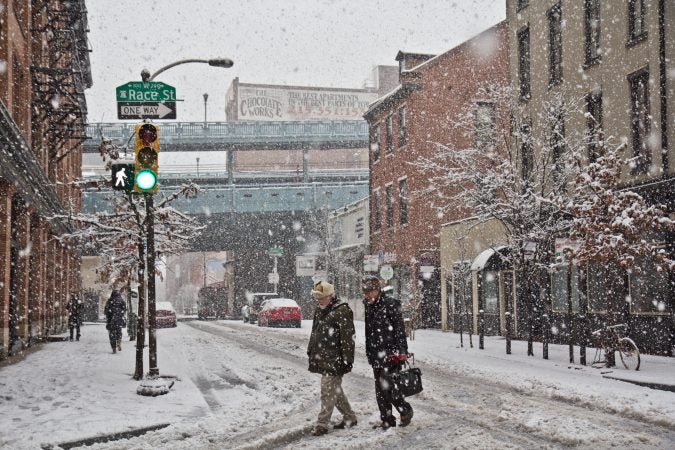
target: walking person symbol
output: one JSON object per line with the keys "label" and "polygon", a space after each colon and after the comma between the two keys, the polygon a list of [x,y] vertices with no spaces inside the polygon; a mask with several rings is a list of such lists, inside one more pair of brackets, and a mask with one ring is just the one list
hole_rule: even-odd
{"label": "walking person symbol", "polygon": [[120,168],[116,173],[116,177],[115,186],[125,186],[127,177],[126,170],[125,168]]}

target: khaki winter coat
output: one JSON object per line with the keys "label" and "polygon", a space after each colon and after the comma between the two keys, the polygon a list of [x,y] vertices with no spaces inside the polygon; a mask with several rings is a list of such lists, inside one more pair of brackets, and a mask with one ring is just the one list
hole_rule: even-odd
{"label": "khaki winter coat", "polygon": [[354,359],[355,343],[354,344],[355,331],[352,311],[346,303],[342,303],[337,298],[324,309],[317,308],[314,317],[311,335],[307,351],[309,359],[309,371],[313,373],[320,373],[326,375],[343,375],[351,371]]}

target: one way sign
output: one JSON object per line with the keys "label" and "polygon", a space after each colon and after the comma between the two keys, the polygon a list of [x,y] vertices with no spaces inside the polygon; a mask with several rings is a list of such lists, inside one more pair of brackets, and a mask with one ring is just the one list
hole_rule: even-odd
{"label": "one way sign", "polygon": [[117,102],[118,112],[118,119],[176,119],[176,102]]}

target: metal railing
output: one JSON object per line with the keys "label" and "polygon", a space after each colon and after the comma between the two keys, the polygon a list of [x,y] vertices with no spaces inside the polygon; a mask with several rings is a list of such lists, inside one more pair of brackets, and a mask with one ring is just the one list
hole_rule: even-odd
{"label": "metal railing", "polygon": [[[258,121],[216,122],[169,122],[160,124],[160,133],[162,142],[169,144],[212,142],[236,143],[241,142],[273,142],[298,140],[305,141],[343,140],[348,141],[368,141],[368,123],[364,120],[346,120],[344,121],[272,121],[268,122]],[[86,135],[90,138],[85,141],[85,146],[98,146],[100,129],[106,138],[118,141],[125,141],[132,136],[134,129],[134,123],[91,123],[86,125]]]}

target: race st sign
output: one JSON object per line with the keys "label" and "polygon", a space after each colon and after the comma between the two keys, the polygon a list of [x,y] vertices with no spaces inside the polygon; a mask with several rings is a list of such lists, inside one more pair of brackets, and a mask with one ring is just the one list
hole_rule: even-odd
{"label": "race st sign", "polygon": [[123,120],[130,119],[176,119],[176,91],[174,87],[162,82],[155,82],[131,81],[116,87],[116,94],[118,118]]}
{"label": "race st sign", "polygon": [[153,82],[131,81],[117,87],[116,92],[117,102],[176,102],[176,91],[174,87],[162,82]]}

